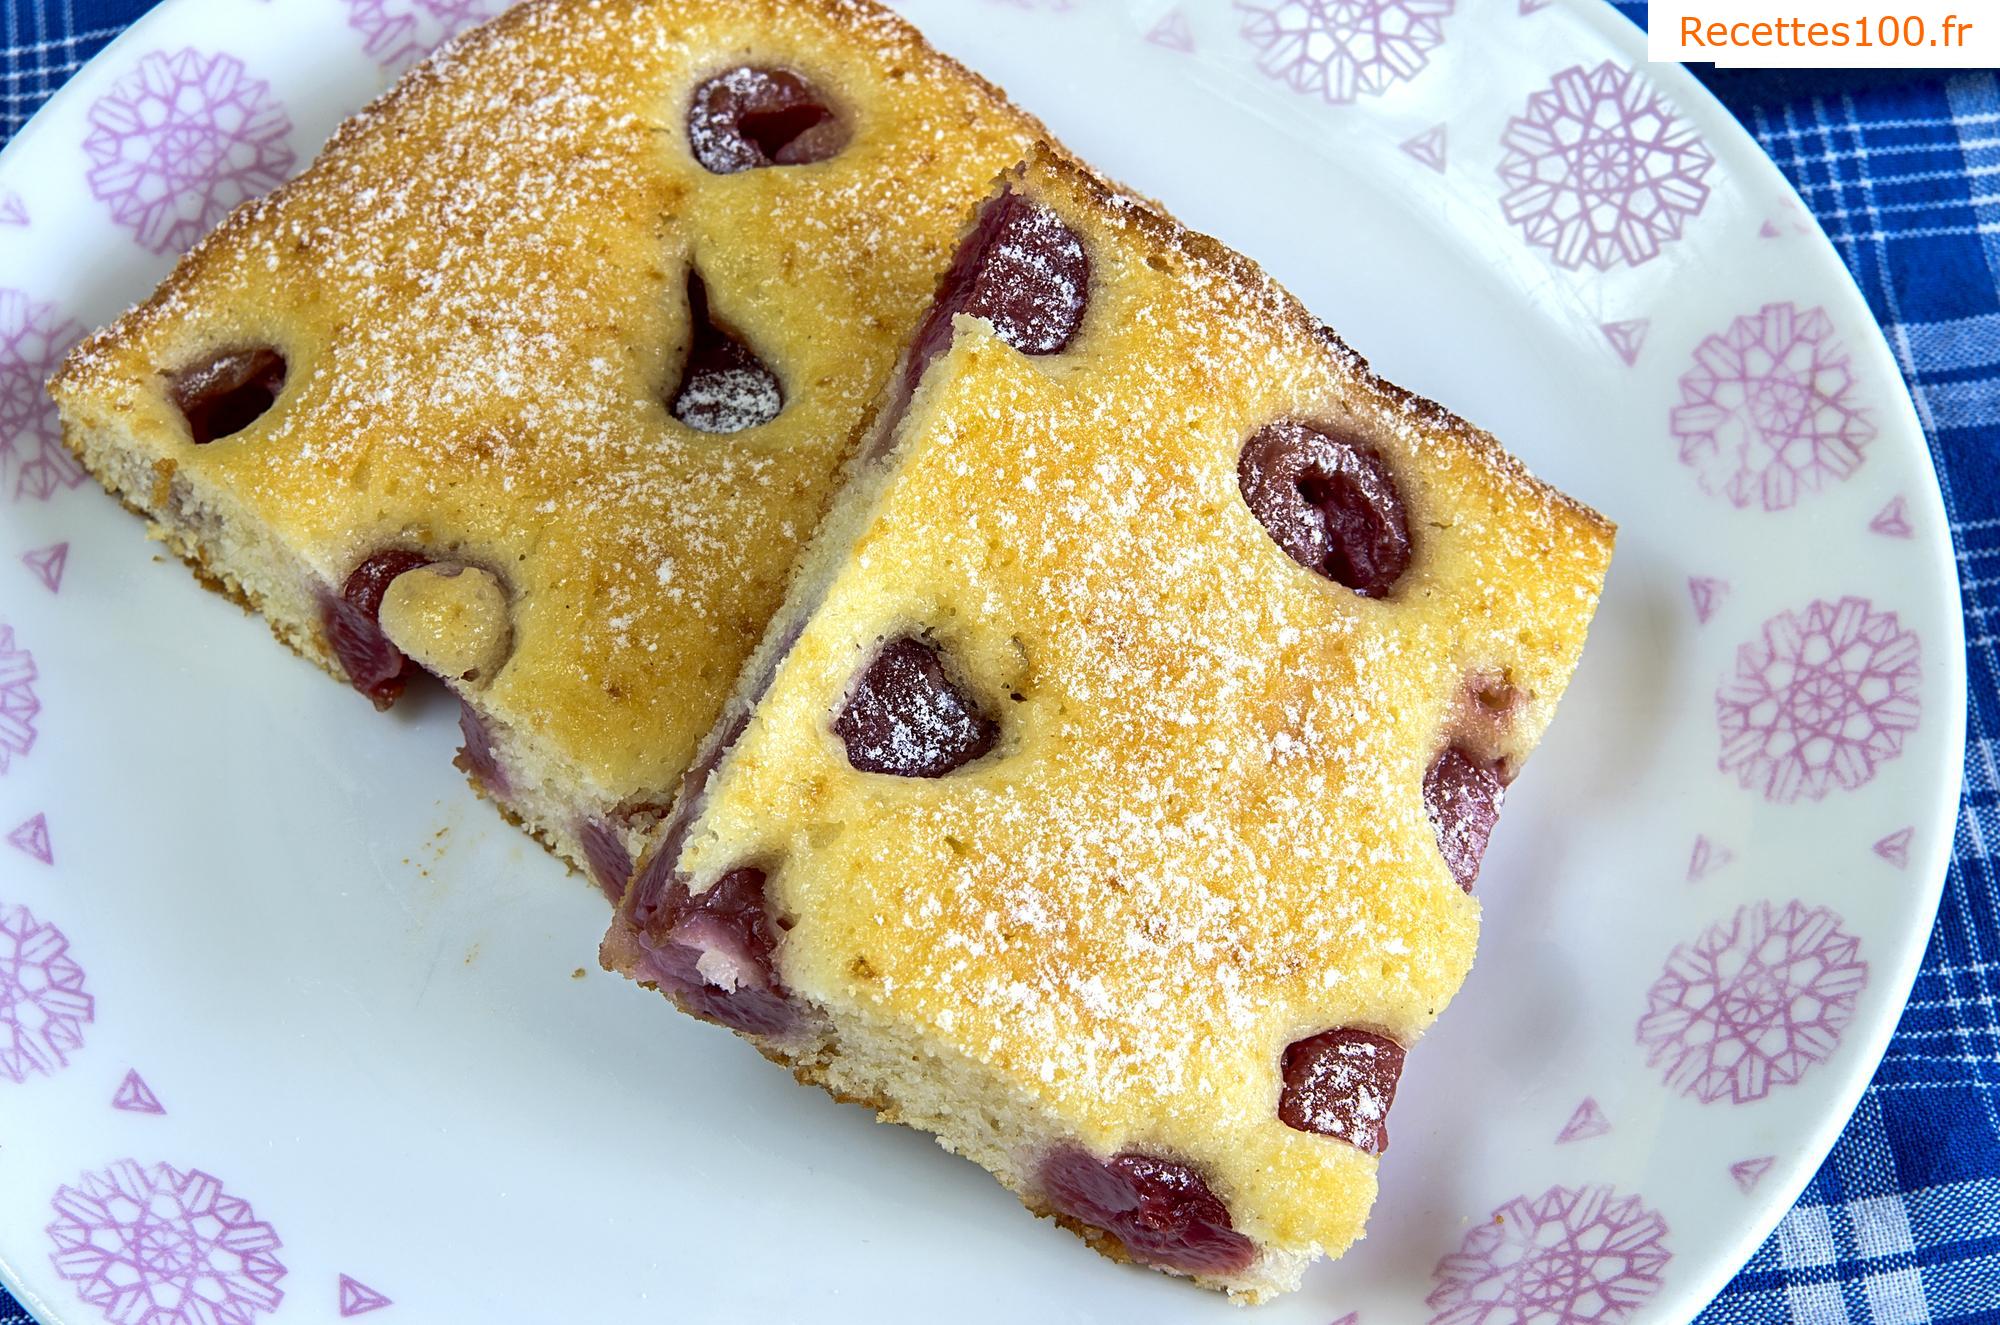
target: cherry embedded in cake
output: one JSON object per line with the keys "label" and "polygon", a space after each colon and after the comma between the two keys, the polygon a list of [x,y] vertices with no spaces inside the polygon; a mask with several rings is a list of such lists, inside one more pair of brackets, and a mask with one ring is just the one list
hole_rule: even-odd
{"label": "cherry embedded in cake", "polygon": [[1440,752],[1424,774],[1423,791],[1426,810],[1436,835],[1437,846],[1454,880],[1469,893],[1475,884],[1491,834],[1496,826],[1506,786],[1499,763],[1482,759],[1454,745]]}
{"label": "cherry embedded in cake", "polygon": [[648,971],[653,980],[688,1013],[743,1032],[767,1036],[780,1036],[792,1028],[798,1017],[772,967],[779,927],[768,914],[764,871],[743,866],[728,872],[698,892],[692,892],[683,880],[668,885],[657,909],[645,917],[649,927],[663,936]]}
{"label": "cherry embedded in cake", "polygon": [[1089,260],[1078,236],[1060,217],[1009,189],[987,204],[961,244],[915,337],[907,368],[912,384],[952,337],[954,317],[963,314],[987,322],[998,337],[1026,355],[1051,355],[1065,348],[1081,324],[1089,302]]}
{"label": "cherry embedded in cake", "polygon": [[629,890],[603,946],[604,962],[743,1034],[801,1078],[934,1134],[1103,1252],[1254,1300],[1287,1290],[1315,1256],[1340,1254],[1364,1229],[1404,1062],[1470,969],[1482,905],[1469,891],[1505,785],[1541,738],[1581,651],[1614,537],[1603,518],[1537,482],[1467,423],[1382,381],[1253,266],[1054,154],[1036,153],[973,218],[858,463]]}
{"label": "cherry embedded in cake", "polygon": [[771,422],[783,410],[783,390],[776,376],[744,341],[716,324],[710,314],[706,286],[698,275],[690,272],[687,291],[690,342],[680,381],[668,403],[673,416],[699,432],[718,434],[735,433]]}
{"label": "cherry embedded in cake", "polygon": [[905,635],[886,642],[859,673],[832,726],[844,744],[849,763],[857,770],[911,778],[940,778],[990,752],[998,738],[998,727],[947,673],[940,650],[919,637]]}
{"label": "cherry embedded in cake", "polygon": [[1288,1127],[1341,1139],[1369,1154],[1380,1154],[1388,1145],[1387,1117],[1393,1103],[1405,1056],[1402,1046],[1385,1036],[1359,1028],[1339,1027],[1296,1041],[1285,1049],[1282,1065],[1283,1085],[1279,1102],[1279,1117]]}
{"label": "cherry embedded in cake", "polygon": [[1061,1148],[1042,1161],[1039,1177],[1044,1194],[1056,1211],[1110,1235],[1130,1258],[1154,1266],[1196,1275],[1223,1275],[1242,1272],[1255,1260],[1255,1244],[1234,1229],[1228,1210],[1199,1175],[1183,1164],[1138,1153],[1121,1153],[1101,1162],[1078,1148]]}
{"label": "cherry embedded in cake", "polygon": [[390,641],[380,626],[381,605],[392,583],[401,575],[430,564],[430,556],[408,549],[388,549],[367,557],[346,576],[337,597],[328,597],[324,609],[324,629],[348,682],[383,710],[391,706],[403,691],[413,671],[407,657]]}
{"label": "cherry embedded in cake", "polygon": [[833,158],[846,144],[851,132],[846,121],[802,75],[789,69],[740,66],[704,81],[691,95],[686,130],[693,155],[707,171],[724,175],[770,166],[804,165]]}
{"label": "cherry embedded in cake", "polygon": [[236,434],[264,415],[273,406],[285,383],[288,365],[280,353],[269,346],[260,346],[220,353],[168,376],[167,392],[185,420],[191,441],[199,445]]}
{"label": "cherry embedded in cake", "polygon": [[1268,424],[1244,444],[1237,470],[1244,500],[1281,549],[1295,561],[1366,598],[1381,598],[1390,593],[1412,561],[1413,547],[1406,512],[1396,484],[1380,454],[1353,438],[1288,419]]}

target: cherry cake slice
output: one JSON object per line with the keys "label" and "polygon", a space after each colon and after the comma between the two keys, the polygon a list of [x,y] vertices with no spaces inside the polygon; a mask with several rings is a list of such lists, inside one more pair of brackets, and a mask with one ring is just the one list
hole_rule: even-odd
{"label": "cherry cake slice", "polygon": [[887,389],[873,435],[637,873],[602,949],[606,965],[656,987],[689,1013],[738,1031],[802,1078],[927,1131],[1105,1252],[1255,1300],[1293,1287],[1311,1259],[1341,1253],[1363,1231],[1406,1057],[1468,972],[1506,789],[1543,733],[1581,651],[1613,546],[1610,523],[1533,478],[1486,433],[1386,382],[1253,265],[1050,152],[1036,151],[977,213]]}
{"label": "cherry cake slice", "polygon": [[212,582],[265,614],[278,636],[380,708],[433,677],[464,703],[462,766],[481,789],[615,898],[783,595],[785,582],[952,257],[967,214],[1043,132],[1037,123],[871,0],[544,0],[477,28],[344,128],[302,177],[226,219],[143,305],[87,340],[53,383],[69,442],[90,469]]}

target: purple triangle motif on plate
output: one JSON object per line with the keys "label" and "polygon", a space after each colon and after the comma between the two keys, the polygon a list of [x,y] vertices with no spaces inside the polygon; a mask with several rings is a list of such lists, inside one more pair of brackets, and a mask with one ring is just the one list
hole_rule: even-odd
{"label": "purple triangle motif on plate", "polygon": [[20,559],[23,564],[38,577],[48,590],[53,593],[59,591],[68,553],[69,544],[65,541],[24,553]]}
{"label": "purple triangle motif on plate", "polygon": [[47,864],[53,865],[53,852],[45,814],[38,813],[8,834],[6,841],[17,849]]}
{"label": "purple triangle motif on plate", "polygon": [[1740,1161],[1731,1165],[1729,1170],[1732,1177],[1742,1192],[1748,1194],[1753,1191],[1767,1171],[1771,1168],[1775,1157],[1765,1156]]}
{"label": "purple triangle motif on plate", "polygon": [[1441,123],[1399,144],[1401,150],[1430,169],[1441,174],[1447,169],[1447,126]]}
{"label": "purple triangle motif on plate", "polygon": [[1906,502],[1903,496],[1897,496],[1873,517],[1868,526],[1871,531],[1882,536],[1905,539],[1913,537],[1913,528],[1909,522]]}
{"label": "purple triangle motif on plate", "polygon": [[1704,835],[1698,834],[1692,848],[1686,873],[1686,881],[1690,883],[1696,882],[1734,859],[1733,852],[1714,843]]}
{"label": "purple triangle motif on plate", "polygon": [[1329,1323],[1332,1325],[1358,1325],[1359,1317],[1357,1312],[1349,1312]]}
{"label": "purple triangle motif on plate", "polygon": [[129,1070],[111,1100],[112,1108],[128,1112],[158,1115],[164,1115],[166,1111],[152,1090],[135,1070]]}
{"label": "purple triangle motif on plate", "polygon": [[10,192],[0,196],[0,225],[15,226],[25,226],[29,224],[30,218],[24,203],[18,193]]}
{"label": "purple triangle motif on plate", "polygon": [[1914,833],[1913,827],[1906,827],[1877,840],[1872,847],[1874,854],[1900,869],[1907,867],[1909,849]]}
{"label": "purple triangle motif on plate", "polygon": [[1547,7],[1554,0],[1519,0],[1518,11],[1520,15],[1528,15]]}
{"label": "purple triangle motif on plate", "polygon": [[1759,237],[1767,239],[1780,237],[1781,231],[1775,222],[1767,219],[1760,226],[1758,233]]}
{"label": "purple triangle motif on plate", "polygon": [[1729,590],[1728,582],[1720,579],[1705,577],[1690,577],[1688,581],[1689,592],[1698,622],[1704,624],[1708,622]]}
{"label": "purple triangle motif on plate", "polygon": [[1622,361],[1628,366],[1634,366],[1642,350],[1650,325],[1650,319],[1642,317],[1631,319],[1601,323],[1600,330]]}
{"label": "purple triangle motif on plate", "polygon": [[391,1299],[344,1273],[339,1276],[339,1313],[344,1318],[366,1314],[392,1305]]}
{"label": "purple triangle motif on plate", "polygon": [[1611,1125],[1593,1097],[1586,1097],[1578,1106],[1556,1138],[1556,1144],[1563,1144],[1589,1139],[1606,1134],[1611,1130]]}
{"label": "purple triangle motif on plate", "polygon": [[1179,52],[1192,53],[1196,48],[1188,21],[1181,9],[1175,8],[1162,17],[1147,34],[1146,40],[1153,44]]}

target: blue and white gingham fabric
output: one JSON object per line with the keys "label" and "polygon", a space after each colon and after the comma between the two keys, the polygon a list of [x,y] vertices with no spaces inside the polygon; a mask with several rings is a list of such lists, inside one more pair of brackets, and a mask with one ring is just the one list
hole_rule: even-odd
{"label": "blue and white gingham fabric", "polygon": [[[1911,1001],[1872,1086],[1834,1151],[1794,1210],[1700,1320],[1701,1325],[1909,1325],[1916,1322],[2000,1325],[2000,793],[2000,316],[2000,79],[1994,72],[1847,74],[1793,72],[1703,74],[1803,194],[1858,280],[1902,367],[1929,437],[1957,544],[1964,594],[1971,688],[1965,795],[1945,900]],[[0,0],[0,144],[84,61],[150,4],[152,0]],[[0,1292],[0,1325],[29,1325],[30,1319]],[[1643,22],[1643,5],[1619,4]]]}

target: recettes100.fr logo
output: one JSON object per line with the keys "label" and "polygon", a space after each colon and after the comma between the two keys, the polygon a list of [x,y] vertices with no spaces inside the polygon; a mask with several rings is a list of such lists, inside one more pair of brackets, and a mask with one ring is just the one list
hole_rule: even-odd
{"label": "recettes100.fr logo", "polygon": [[2000,65],[2000,14],[1985,0],[1766,0],[1648,0],[1648,51],[1651,61],[1711,62],[1721,67],[1813,67],[1817,68],[1986,67]]}

